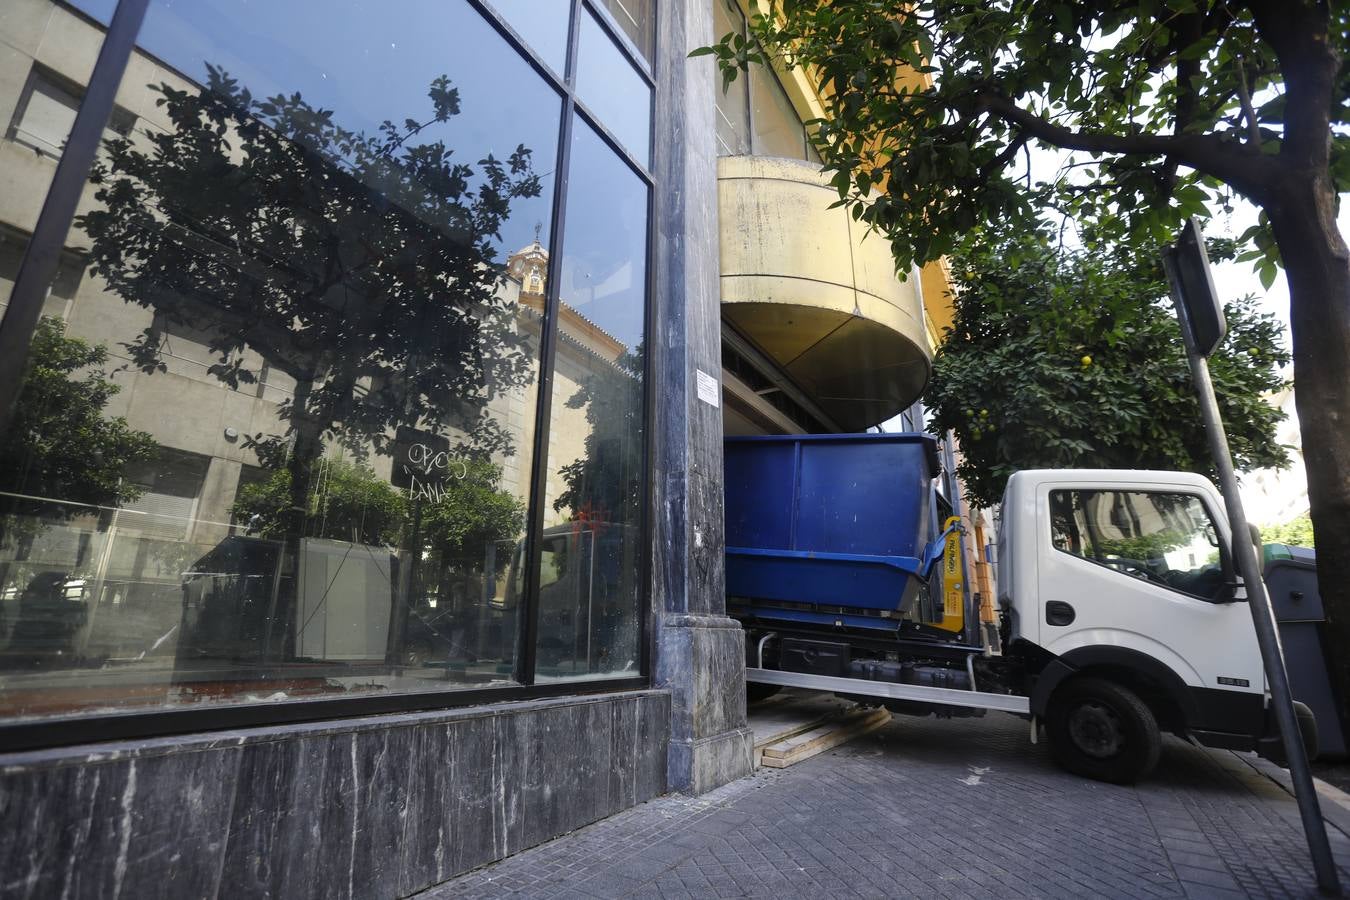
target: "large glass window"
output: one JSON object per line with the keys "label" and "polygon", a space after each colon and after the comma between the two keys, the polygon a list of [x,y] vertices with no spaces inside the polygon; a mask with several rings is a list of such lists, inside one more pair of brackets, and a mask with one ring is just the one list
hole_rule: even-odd
{"label": "large glass window", "polygon": [[807,143],[804,128],[784,89],[771,69],[755,65],[749,72],[751,119],[753,130],[752,139],[755,155],[787,157],[804,160]]}
{"label": "large glass window", "polygon": [[[720,84],[717,95],[715,128],[719,155],[749,155],[751,151],[748,89],[743,78],[739,78],[730,84]],[[734,0],[713,0],[714,35],[719,40],[729,34],[745,35],[745,21]]]}
{"label": "large glass window", "polygon": [[573,132],[568,211],[560,276],[560,331],[554,377],[543,553],[541,557],[538,662],[540,677],[604,676],[636,673],[639,663],[638,605],[640,600],[644,392],[647,186],[585,122],[577,121]]}
{"label": "large glass window", "polygon": [[1221,599],[1228,591],[1218,530],[1200,498],[1194,495],[1143,491],[1103,490],[1061,490],[1050,492],[1051,538],[1054,548],[1136,578],[1209,600]]}
{"label": "large glass window", "polygon": [[604,126],[613,133],[641,165],[649,165],[649,143],[650,111],[652,91],[637,68],[633,65],[590,13],[586,11],[580,23],[578,63],[576,78],[578,93],[583,102],[594,110]]}
{"label": "large glass window", "polygon": [[[717,114],[716,129],[719,155],[742,155],[773,156],[819,162],[819,158],[811,144],[803,124],[772,68],[752,65],[747,77],[739,78],[717,91],[716,106]],[[718,40],[728,34],[747,35],[746,20],[735,0],[714,0],[714,31]]]}
{"label": "large glass window", "polygon": [[[32,2],[0,19],[9,62],[0,74],[0,121],[11,122],[0,163],[0,211],[0,330],[22,335],[29,362],[10,419],[0,424],[0,719],[119,709],[488,687],[536,679],[519,652],[524,612],[539,603],[540,636],[568,646],[538,661],[540,679],[637,670],[642,472],[642,369],[648,185],[572,109],[563,70],[575,67],[528,27],[526,37],[559,77],[539,73],[467,0],[425,0],[389,7],[359,0],[252,5],[241,0],[151,1],[54,279],[38,297],[10,295],[100,45],[111,4],[90,0],[89,18],[63,3]],[[572,190],[563,259],[549,263],[562,141],[570,141]],[[542,338],[557,328],[556,372],[544,379]],[[613,411],[628,426],[622,441],[595,423]],[[531,545],[543,551],[547,579],[528,570]],[[540,388],[553,384],[552,417],[541,422]],[[549,497],[531,496],[547,464]],[[646,135],[650,101],[631,120]],[[34,328],[17,311],[40,308]]]}
{"label": "large glass window", "polygon": [[633,44],[650,67],[654,59],[656,13],[654,0],[601,0],[602,4],[619,28]]}
{"label": "large glass window", "polygon": [[516,31],[544,62],[557,73],[564,73],[566,60],[569,22],[572,4],[565,2],[540,2],[536,0],[490,0],[493,8],[498,11],[509,26]]}

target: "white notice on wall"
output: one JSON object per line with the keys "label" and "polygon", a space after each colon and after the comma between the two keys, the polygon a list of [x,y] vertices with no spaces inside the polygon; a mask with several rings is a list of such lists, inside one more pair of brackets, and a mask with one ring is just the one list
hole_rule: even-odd
{"label": "white notice on wall", "polygon": [[700,400],[709,404],[715,408],[719,407],[719,387],[716,379],[709,373],[700,369],[696,369],[697,395]]}

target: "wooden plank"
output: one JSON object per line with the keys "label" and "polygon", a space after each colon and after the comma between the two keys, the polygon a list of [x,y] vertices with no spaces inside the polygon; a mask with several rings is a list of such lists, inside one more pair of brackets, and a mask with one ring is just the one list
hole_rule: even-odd
{"label": "wooden plank", "polygon": [[877,719],[884,721],[889,718],[889,712],[881,708],[855,710],[823,723],[816,727],[785,738],[765,747],[765,755],[781,757],[842,729],[846,730]]}
{"label": "wooden plank", "polygon": [[775,697],[763,702],[751,705],[748,710],[747,723],[754,735],[754,745],[761,747],[813,729],[856,708],[856,703],[832,695],[789,688]]}
{"label": "wooden plank", "polygon": [[814,718],[794,726],[788,726],[783,729],[756,741],[755,747],[758,749],[777,744],[807,732],[816,730],[837,721],[837,716],[829,715]]}
{"label": "wooden plank", "polygon": [[839,720],[755,751],[760,765],[773,768],[783,768],[812,757],[879,728],[891,720],[891,713],[884,709],[858,710]]}

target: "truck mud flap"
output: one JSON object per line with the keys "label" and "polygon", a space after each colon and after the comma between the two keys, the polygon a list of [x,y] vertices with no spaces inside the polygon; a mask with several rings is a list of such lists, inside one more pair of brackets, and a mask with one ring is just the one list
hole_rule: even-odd
{"label": "truck mud flap", "polygon": [[[1265,734],[1255,742],[1255,749],[1260,756],[1282,767],[1288,767],[1288,758],[1284,748],[1283,740],[1273,715],[1269,714]],[[1318,727],[1314,713],[1305,703],[1295,700],[1293,705],[1308,760],[1314,760],[1319,756]]]}

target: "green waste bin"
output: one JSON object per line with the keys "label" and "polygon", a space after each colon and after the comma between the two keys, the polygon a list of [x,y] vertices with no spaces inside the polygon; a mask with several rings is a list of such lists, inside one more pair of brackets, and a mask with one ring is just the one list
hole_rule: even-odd
{"label": "green waste bin", "polygon": [[1320,755],[1324,757],[1344,757],[1346,752],[1344,732],[1326,664],[1323,624],[1325,617],[1317,584],[1315,552],[1310,549],[1280,544],[1266,544],[1264,548],[1264,578],[1278,624],[1293,697],[1311,707],[1317,721]]}

